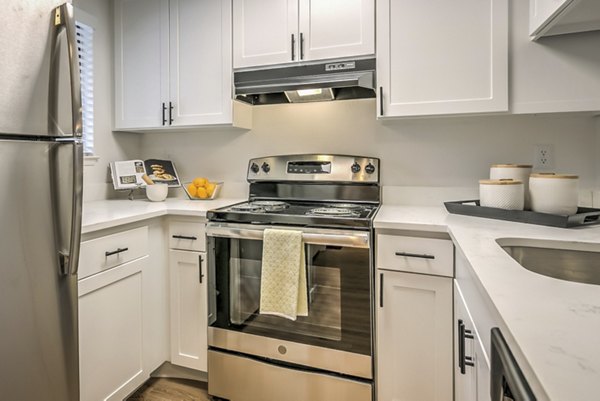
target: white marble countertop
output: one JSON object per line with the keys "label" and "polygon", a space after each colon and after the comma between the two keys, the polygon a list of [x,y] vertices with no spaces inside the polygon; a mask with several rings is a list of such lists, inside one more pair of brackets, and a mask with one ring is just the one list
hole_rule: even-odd
{"label": "white marble countertop", "polygon": [[214,200],[200,201],[173,198],[162,202],[151,202],[147,200],[105,200],[101,201],[85,202],[83,206],[83,212],[82,231],[84,234],[108,228],[131,223],[151,218],[167,215],[179,215],[205,217],[208,210],[213,209],[240,202],[247,199],[233,198],[222,198]]}
{"label": "white marble countertop", "polygon": [[433,231],[447,231],[466,257],[482,287],[488,295],[525,359],[523,369],[527,377],[537,381],[546,394],[536,394],[539,401],[580,401],[598,399],[600,392],[600,286],[570,282],[547,277],[525,269],[509,256],[495,241],[500,238],[519,238],[590,243],[596,250],[600,244],[600,226],[591,226],[573,229],[563,229],[455,215],[450,215],[441,207],[390,206],[384,205],[376,217],[374,224],[376,228]]}

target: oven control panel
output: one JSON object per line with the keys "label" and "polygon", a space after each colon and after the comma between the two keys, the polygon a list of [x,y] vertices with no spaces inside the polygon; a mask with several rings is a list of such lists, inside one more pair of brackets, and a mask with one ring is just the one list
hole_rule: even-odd
{"label": "oven control panel", "polygon": [[247,178],[249,182],[266,181],[273,181],[280,182],[291,181],[314,182],[375,183],[379,183],[379,159],[359,156],[331,155],[306,154],[302,155],[274,156],[253,159],[249,160]]}

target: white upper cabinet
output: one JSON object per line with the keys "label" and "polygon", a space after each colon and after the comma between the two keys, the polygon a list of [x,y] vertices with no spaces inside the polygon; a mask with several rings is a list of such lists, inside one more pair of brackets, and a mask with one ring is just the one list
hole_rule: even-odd
{"label": "white upper cabinet", "polygon": [[168,88],[163,84],[164,78],[164,73],[168,68],[168,5],[168,1],[162,0],[120,0],[115,3],[115,128],[141,128],[156,127],[162,125],[161,112],[161,105],[168,97]]}
{"label": "white upper cabinet", "polygon": [[374,54],[374,0],[233,0],[233,40],[234,68],[242,68],[295,62],[348,57]]}
{"label": "white upper cabinet", "polygon": [[261,65],[280,64],[298,59],[298,0],[233,0],[233,19],[234,67],[238,68]]}
{"label": "white upper cabinet", "polygon": [[378,115],[382,117],[393,117],[504,112],[508,110],[508,0],[428,0],[377,0],[377,43]]}
{"label": "white upper cabinet", "polygon": [[172,108],[172,126],[205,125],[231,123],[232,118],[231,43],[231,7],[229,1],[170,0],[170,99]]}
{"label": "white upper cabinet", "polygon": [[537,39],[543,36],[549,36],[562,34],[596,30],[600,30],[600,2],[597,0],[530,0],[529,27],[529,32],[532,39]]}
{"label": "white upper cabinet", "polygon": [[300,55],[302,60],[315,60],[333,58],[338,58],[356,55],[367,55],[375,53],[375,12],[373,0],[300,0],[299,8]]}
{"label": "white upper cabinet", "polygon": [[115,0],[115,74],[116,78],[115,130],[149,129],[224,124],[232,124],[231,23],[231,1],[165,0]]}

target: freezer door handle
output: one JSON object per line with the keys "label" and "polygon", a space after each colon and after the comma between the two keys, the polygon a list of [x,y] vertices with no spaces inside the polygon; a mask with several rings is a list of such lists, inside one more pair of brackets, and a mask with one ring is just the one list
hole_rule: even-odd
{"label": "freezer door handle", "polygon": [[50,70],[49,105],[49,132],[58,135],[62,134],[58,128],[58,111],[59,101],[58,97],[59,65],[59,58],[60,52],[57,48],[58,37],[64,28],[66,33],[69,61],[72,115],[72,122],[73,136],[80,138],[82,137],[83,125],[81,87],[80,78],[79,55],[76,30],[73,12],[73,5],[66,3],[55,8],[54,13],[54,25],[52,41],[52,58]]}

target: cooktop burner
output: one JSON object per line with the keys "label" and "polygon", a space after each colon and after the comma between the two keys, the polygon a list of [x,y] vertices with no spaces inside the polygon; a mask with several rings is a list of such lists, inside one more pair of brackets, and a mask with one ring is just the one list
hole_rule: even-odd
{"label": "cooktop burner", "polygon": [[326,206],[328,207],[316,208],[311,210],[306,213],[309,215],[330,216],[343,217],[354,216],[358,216],[361,214],[355,210],[360,210],[360,206],[352,209],[344,207]]}

